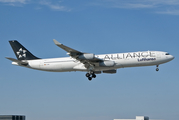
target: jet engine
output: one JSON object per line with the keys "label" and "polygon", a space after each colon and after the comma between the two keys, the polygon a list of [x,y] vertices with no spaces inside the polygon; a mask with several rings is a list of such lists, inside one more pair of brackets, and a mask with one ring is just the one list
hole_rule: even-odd
{"label": "jet engine", "polygon": [[114,61],[102,61],[104,62],[100,62],[99,65],[99,66],[104,67],[113,67],[115,65]]}
{"label": "jet engine", "polygon": [[113,74],[117,72],[116,70],[106,70],[102,72],[105,73]]}
{"label": "jet engine", "polygon": [[91,60],[95,58],[95,55],[94,54],[86,53],[84,54],[83,54],[77,57],[80,59],[85,60]]}

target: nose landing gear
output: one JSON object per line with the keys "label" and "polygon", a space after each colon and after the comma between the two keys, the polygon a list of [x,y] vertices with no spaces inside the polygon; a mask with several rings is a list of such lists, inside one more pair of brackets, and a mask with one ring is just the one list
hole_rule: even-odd
{"label": "nose landing gear", "polygon": [[159,67],[158,69],[159,65],[156,65],[157,69],[156,67],[156,71],[159,71]]}

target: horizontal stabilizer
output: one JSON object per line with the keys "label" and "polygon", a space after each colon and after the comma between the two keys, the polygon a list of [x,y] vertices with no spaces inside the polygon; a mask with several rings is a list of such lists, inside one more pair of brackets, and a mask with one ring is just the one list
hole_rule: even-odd
{"label": "horizontal stabilizer", "polygon": [[21,65],[23,65],[27,66],[28,64],[28,62],[22,61],[17,60],[17,59],[6,57],[6,59],[8,59],[12,61],[13,62],[15,62]]}

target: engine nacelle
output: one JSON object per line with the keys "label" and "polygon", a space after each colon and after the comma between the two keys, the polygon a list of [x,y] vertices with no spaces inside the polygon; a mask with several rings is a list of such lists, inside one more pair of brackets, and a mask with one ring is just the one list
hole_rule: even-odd
{"label": "engine nacelle", "polygon": [[105,73],[113,74],[117,72],[116,70],[106,70],[102,72]]}
{"label": "engine nacelle", "polygon": [[83,54],[78,57],[79,59],[86,60],[91,60],[95,58],[95,55],[94,54],[86,53],[87,54]]}
{"label": "engine nacelle", "polygon": [[104,67],[113,67],[115,65],[114,61],[102,61],[104,62],[100,62],[99,65],[99,66]]}

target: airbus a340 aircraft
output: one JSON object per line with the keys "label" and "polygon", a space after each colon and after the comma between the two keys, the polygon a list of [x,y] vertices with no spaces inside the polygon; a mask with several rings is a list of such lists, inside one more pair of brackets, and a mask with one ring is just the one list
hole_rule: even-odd
{"label": "airbus a340 aircraft", "polygon": [[145,66],[149,66],[156,65],[156,72],[160,69],[157,67],[161,64],[168,62],[174,59],[174,57],[168,53],[167,52],[157,51],[148,51],[138,52],[122,53],[108,54],[96,55],[92,53],[84,53],[66,46],[60,43],[54,39],[54,43],[59,47],[66,51],[67,53],[70,57],[56,58],[46,59],[42,59],[35,56],[31,53],[23,46],[17,41],[15,40],[9,41],[10,44],[17,58],[17,59],[6,57],[7,59],[11,60],[13,65],[16,65],[34,69],[39,70],[55,72],[60,72],[81,71],[86,71],[86,77],[90,80],[92,80],[92,78],[96,78],[96,74],[105,73],[115,73],[118,68],[132,67]]}

